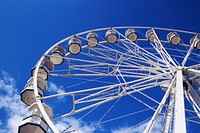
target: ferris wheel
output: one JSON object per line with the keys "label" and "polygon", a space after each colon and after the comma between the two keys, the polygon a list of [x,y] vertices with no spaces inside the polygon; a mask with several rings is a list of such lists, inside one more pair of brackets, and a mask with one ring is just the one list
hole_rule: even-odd
{"label": "ferris wheel", "polygon": [[[46,51],[31,71],[31,76],[21,94],[21,100],[29,106],[30,115],[19,124],[18,133],[43,133],[48,132],[61,133],[68,133],[77,132],[82,129],[76,128],[72,125],[68,124],[63,131],[55,125],[66,118],[74,117],[78,120],[90,121],[89,125],[95,133],[101,130],[96,131],[92,128],[101,125],[106,125],[118,127],[124,123],[131,125],[130,130],[140,125],[145,123],[144,133],[149,133],[153,131],[158,123],[161,125],[160,132],[167,133],[187,133],[186,123],[192,123],[200,126],[200,37],[199,33],[180,30],[154,27],[125,26],[121,27],[110,27],[91,30],[72,35],[58,42]],[[50,83],[55,85],[54,91],[49,90]],[[86,132],[91,132],[88,128],[88,131],[84,130]]]}

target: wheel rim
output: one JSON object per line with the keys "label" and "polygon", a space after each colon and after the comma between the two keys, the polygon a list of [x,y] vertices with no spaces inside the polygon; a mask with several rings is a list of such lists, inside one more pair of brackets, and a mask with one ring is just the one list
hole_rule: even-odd
{"label": "wheel rim", "polygon": [[[102,103],[108,104],[106,100],[114,102],[110,106],[112,107],[120,101],[121,102],[122,97],[127,100],[133,99],[136,103],[137,102],[151,110],[151,116],[146,115],[146,118],[152,116],[161,99],[164,94],[158,98],[152,93],[150,88],[154,88],[159,93],[158,87],[164,84],[170,84],[176,72],[177,66],[182,65],[182,71],[186,69],[198,69],[200,63],[197,49],[190,46],[193,44],[185,43],[182,36],[181,43],[176,46],[173,45],[168,41],[161,39],[165,35],[171,31],[175,31],[189,38],[199,33],[163,28],[152,28],[157,36],[157,34],[160,38],[151,43],[145,37],[145,32],[152,27],[130,27],[112,27],[119,35],[118,41],[113,44],[106,43],[105,32],[111,28],[105,28],[93,30],[98,36],[98,44],[95,48],[88,47],[86,35],[92,31],[83,32],[75,35],[85,44],[81,46],[81,52],[76,55],[71,54],[68,52],[64,58],[63,64],[59,66],[55,66],[55,70],[49,73],[50,82],[57,78],[55,81],[60,82],[60,77],[65,77],[65,80],[71,82],[66,85],[65,96],[70,97],[71,101],[76,102],[76,105],[71,105],[66,115],[59,114],[65,116],[70,116],[83,111],[87,108],[80,108],[80,110],[76,112],[78,104],[82,104],[87,103],[89,111],[94,108],[102,105]],[[36,66],[34,77],[34,92],[38,106],[47,123],[53,132],[58,132],[53,122],[47,116],[42,104],[46,99],[50,99],[54,97],[52,93],[42,98],[39,96],[37,88],[37,74],[41,62],[51,54],[51,50],[58,45],[64,47],[67,51],[68,47],[67,43],[74,35],[60,41],[51,47],[41,58]],[[139,38],[136,42],[132,42],[124,36],[124,31],[129,28],[134,28]],[[104,117],[111,112],[113,108],[107,108],[108,112],[104,112],[106,115],[102,115],[95,123],[103,124],[105,120],[103,121]],[[167,52],[163,54],[159,54],[159,47],[156,52],[155,44],[160,44],[160,42]],[[86,90],[86,93],[90,92],[88,96],[80,97],[75,94],[80,94]],[[183,76],[191,80],[193,76],[189,76],[188,72]],[[133,111],[137,112],[146,108],[142,108]],[[73,86],[79,87],[80,89],[75,90]],[[100,101],[106,101],[99,104],[94,104]],[[52,119],[60,119],[60,116],[57,116]],[[188,58],[186,57],[189,50],[193,51],[189,53]],[[169,57],[168,53],[172,60],[165,58]],[[199,83],[196,76],[194,79]],[[89,106],[88,102],[93,103]],[[194,87],[194,92],[197,92]],[[144,101],[142,97],[146,98]],[[145,119],[140,121],[141,122],[147,119]],[[72,89],[70,91],[66,89]],[[127,96],[130,97],[126,99]]]}

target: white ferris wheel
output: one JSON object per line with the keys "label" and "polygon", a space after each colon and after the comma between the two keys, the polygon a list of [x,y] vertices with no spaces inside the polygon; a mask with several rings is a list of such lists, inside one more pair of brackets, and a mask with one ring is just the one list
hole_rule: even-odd
{"label": "white ferris wheel", "polygon": [[[21,100],[29,106],[30,115],[19,124],[18,133],[44,133],[49,132],[60,133],[75,133],[79,130],[70,125],[62,131],[55,126],[58,122],[69,117],[74,117],[79,120],[91,120],[90,128],[100,125],[110,124],[110,126],[116,126],[125,123],[129,123],[134,127],[147,122],[143,132],[148,133],[152,132],[159,119],[161,125],[160,132],[165,133],[187,133],[186,125],[189,123],[200,125],[200,37],[199,33],[180,30],[154,27],[124,26],[122,27],[111,27],[91,30],[79,33],[68,37],[58,42],[46,51],[31,71],[31,76],[21,94]],[[48,91],[48,85],[50,82],[62,87],[54,89],[60,89],[59,93]]]}

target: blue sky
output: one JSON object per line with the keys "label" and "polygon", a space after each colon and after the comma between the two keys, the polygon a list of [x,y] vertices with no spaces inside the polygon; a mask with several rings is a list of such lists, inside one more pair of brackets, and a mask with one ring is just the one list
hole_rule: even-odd
{"label": "blue sky", "polygon": [[[26,108],[18,99],[18,94],[23,88],[30,76],[30,71],[31,69],[39,59],[44,52],[53,44],[66,37],[79,32],[103,27],[122,26],[141,26],[164,27],[191,31],[200,32],[200,19],[199,0],[156,0],[152,1],[146,0],[101,0],[97,1],[91,0],[48,0],[44,1],[38,0],[0,0],[0,55],[1,59],[0,68],[1,72],[0,79],[0,96],[4,102],[0,102],[0,115],[0,127],[3,127],[0,133],[9,132],[16,132],[16,123],[13,119],[13,117],[19,120],[24,113]],[[12,102],[12,99],[4,100],[9,96],[13,97],[13,106],[8,108],[6,104]],[[17,105],[21,106],[21,112],[14,112],[20,109],[13,107]],[[200,129],[200,127],[195,127],[195,129]],[[52,82],[52,89],[54,84]]]}

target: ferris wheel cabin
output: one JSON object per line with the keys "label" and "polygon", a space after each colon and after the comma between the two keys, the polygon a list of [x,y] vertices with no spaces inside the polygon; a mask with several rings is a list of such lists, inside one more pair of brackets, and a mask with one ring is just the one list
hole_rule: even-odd
{"label": "ferris wheel cabin", "polygon": [[96,47],[98,43],[98,37],[96,33],[92,32],[90,32],[87,36],[87,45],[92,48]]}
{"label": "ferris wheel cabin", "polygon": [[65,56],[66,52],[66,51],[63,47],[59,46],[57,46],[54,48],[53,49],[50,55],[50,60],[54,65],[58,65],[62,64],[64,60],[63,57]]}
{"label": "ferris wheel cabin", "polygon": [[106,34],[106,39],[108,43],[113,44],[117,42],[118,37],[116,31],[112,29],[111,29],[107,31]]}
{"label": "ferris wheel cabin", "polygon": [[[34,91],[33,82],[33,77],[31,77],[28,81],[25,87],[20,94],[21,98],[21,102],[22,100],[25,104],[30,105],[34,103],[35,101]],[[47,88],[47,83],[43,78],[39,77],[37,79],[37,86],[38,92],[41,97],[43,96],[44,90],[48,89]]]}
{"label": "ferris wheel cabin", "polygon": [[[23,119],[19,126],[18,131],[18,133],[46,133],[48,129],[48,125],[47,124],[42,116],[42,115],[36,103],[34,103],[29,107],[29,111],[31,114],[32,115],[28,117],[24,119]],[[47,113],[48,117],[52,118],[52,109],[48,106],[45,104],[43,104],[43,106],[45,110]]]}
{"label": "ferris wheel cabin", "polygon": [[135,42],[138,38],[138,36],[134,29],[131,28],[131,29],[126,30],[125,35],[130,41]]}

